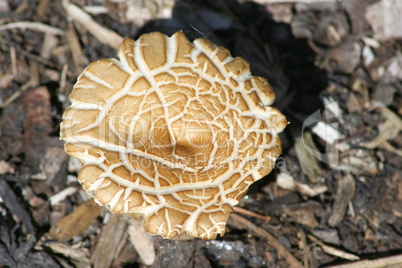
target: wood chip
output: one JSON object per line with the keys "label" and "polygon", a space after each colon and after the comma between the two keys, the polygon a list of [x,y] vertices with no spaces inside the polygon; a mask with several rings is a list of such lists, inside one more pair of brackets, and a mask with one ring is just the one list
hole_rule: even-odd
{"label": "wood chip", "polygon": [[318,136],[329,144],[333,144],[336,141],[343,137],[338,131],[338,130],[331,126],[321,121],[320,121],[311,129],[314,134],[318,135]]}
{"label": "wood chip", "polygon": [[46,243],[45,246],[54,252],[62,255],[78,262],[83,265],[89,265],[89,256],[90,254],[87,248],[79,247],[81,248],[74,248],[65,244],[57,242],[52,242],[50,243]]}
{"label": "wood chip", "polygon": [[52,111],[50,100],[50,95],[46,87],[41,86],[23,92],[22,101],[24,105],[24,123],[23,121],[24,133],[23,143],[25,158],[25,163],[32,168],[35,168],[35,172],[40,173],[33,175],[41,179],[46,179],[46,173],[42,170],[37,170],[37,168],[40,164],[41,160],[43,161],[43,157],[45,153],[46,144],[44,141],[53,130]]}
{"label": "wood chip", "polygon": [[35,229],[32,222],[30,215],[24,208],[21,203],[19,199],[12,189],[4,179],[0,179],[0,197],[3,203],[14,216],[17,220],[18,219],[25,228],[26,232],[29,234],[33,234]]}
{"label": "wood chip", "polygon": [[[7,88],[12,81],[13,80],[13,76],[11,72],[8,72],[3,75],[0,75],[0,88]],[[2,108],[4,108],[4,102],[2,105]]]}
{"label": "wood chip", "polygon": [[120,245],[127,231],[127,217],[110,213],[109,216],[108,222],[103,226],[101,235],[96,245],[91,257],[91,264],[95,267],[110,267],[113,261],[118,254],[121,249]]}
{"label": "wood chip", "polygon": [[14,173],[14,167],[10,165],[10,164],[3,160],[1,160],[0,163],[0,175],[2,175],[8,173]]}
{"label": "wood chip", "polygon": [[333,245],[337,245],[337,246],[341,245],[341,240],[338,233],[338,230],[334,228],[330,228],[332,229],[313,229],[309,230],[314,236],[326,243],[332,244]]}
{"label": "wood chip", "polygon": [[363,112],[362,111],[362,110],[364,107],[364,103],[361,97],[357,94],[353,92],[350,92],[349,95],[348,102],[347,100],[346,106],[349,113]]}
{"label": "wood chip", "polygon": [[146,265],[151,265],[155,262],[156,256],[155,249],[153,243],[145,229],[142,222],[133,219],[129,219],[128,233],[131,244],[132,244],[140,257],[142,262]]}
{"label": "wood chip", "polygon": [[34,20],[41,20],[46,12],[47,12],[50,6],[51,0],[39,0],[34,17]]}
{"label": "wood chip", "polygon": [[317,179],[322,173],[322,169],[318,161],[322,159],[317,159],[317,154],[312,154],[311,151],[320,152],[314,142],[310,131],[304,131],[302,134],[300,130],[292,127],[292,133],[295,139],[295,149],[302,171],[312,183],[317,183],[318,179]]}
{"label": "wood chip", "polygon": [[307,226],[311,228],[316,228],[320,225],[319,224],[315,216],[317,214],[319,214],[320,210],[322,210],[320,206],[317,202],[306,202],[306,203],[291,205],[292,206],[287,206],[282,209],[283,213],[289,216],[296,222],[303,225]]}
{"label": "wood chip", "polygon": [[94,199],[91,199],[86,202],[82,204],[78,207],[71,213],[60,220],[56,225],[52,226],[49,232],[50,236],[56,239],[61,242],[64,242],[69,240],[73,237],[80,234],[89,227],[99,215],[102,210],[103,209],[92,200]]}
{"label": "wood chip", "polygon": [[277,175],[277,179],[276,182],[278,186],[282,188],[287,190],[296,191],[300,192],[300,193],[311,197],[316,196],[327,191],[328,187],[324,185],[319,185],[311,186],[296,181],[291,175],[282,172]]}
{"label": "wood chip", "polygon": [[57,46],[58,42],[58,38],[54,35],[47,33],[46,32],[44,39],[41,50],[40,56],[46,59],[49,59],[52,53],[52,50]]}
{"label": "wood chip", "polygon": [[392,38],[398,38],[402,37],[402,25],[400,22],[400,15],[402,12],[402,2],[399,0],[380,0],[382,1],[377,1],[367,7],[365,16],[367,20],[370,24],[374,32],[375,38],[382,40],[386,40]]}
{"label": "wood chip", "polygon": [[0,0],[0,13],[4,13],[3,12],[5,13],[10,11],[10,8],[7,0]]}
{"label": "wood chip", "polygon": [[363,144],[366,148],[372,149],[377,147],[387,141],[390,140],[394,139],[402,129],[402,119],[392,111],[388,108],[384,106],[380,106],[379,108],[384,116],[388,119],[387,120],[379,126],[379,131],[378,136],[371,141]]}
{"label": "wood chip", "polygon": [[371,151],[364,149],[351,149],[339,154],[339,164],[333,169],[347,171],[356,174],[360,174],[366,172],[372,174],[376,174],[379,169],[378,165],[378,161]]}
{"label": "wood chip", "polygon": [[50,101],[50,95],[46,87],[42,86],[34,89],[30,90],[24,92],[23,101],[25,108],[25,120],[24,124],[25,136],[28,139],[40,139],[43,144],[43,137],[48,135],[52,130],[52,117]]}
{"label": "wood chip", "polygon": [[344,217],[348,207],[349,202],[351,201],[354,196],[356,187],[354,178],[350,173],[345,175],[338,178],[338,187],[336,195],[332,213],[328,220],[328,224],[332,227],[336,226],[336,225],[342,221]]}

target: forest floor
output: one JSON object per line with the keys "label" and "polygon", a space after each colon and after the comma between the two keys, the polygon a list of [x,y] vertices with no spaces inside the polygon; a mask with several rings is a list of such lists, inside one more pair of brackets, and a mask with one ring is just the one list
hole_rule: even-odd
{"label": "forest floor", "polygon": [[[0,267],[319,267],[402,267],[402,32],[400,20],[402,5],[396,0],[383,1],[365,0],[332,1],[212,0],[178,1],[168,0],[132,1],[100,0],[0,0]],[[138,222],[125,216],[117,216],[95,204],[77,182],[78,163],[64,152],[63,142],[59,140],[60,124],[64,110],[70,105],[68,97],[78,76],[90,62],[103,58],[115,58],[121,37],[136,39],[143,33],[157,31],[170,35],[181,29],[190,40],[206,38],[229,49],[234,56],[241,56],[250,62],[253,75],[266,77],[275,90],[277,98],[274,105],[284,113],[290,123],[282,135],[283,153],[271,174],[254,184],[230,217],[225,235],[215,240],[171,241],[149,236]]]}

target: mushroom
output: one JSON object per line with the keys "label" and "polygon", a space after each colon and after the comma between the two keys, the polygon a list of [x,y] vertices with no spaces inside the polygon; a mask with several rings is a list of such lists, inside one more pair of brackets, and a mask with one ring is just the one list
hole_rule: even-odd
{"label": "mushroom", "polygon": [[118,52],[119,59],[102,59],[90,64],[79,77],[70,96],[71,106],[66,109],[61,126],[61,137],[65,142],[65,151],[82,162],[83,166],[78,175],[78,180],[89,194],[93,196],[96,202],[105,206],[115,213],[128,215],[137,219],[142,218],[146,229],[150,234],[160,235],[164,238],[192,238],[213,239],[225,233],[226,221],[232,212],[232,208],[247,191],[251,184],[270,173],[281,151],[281,143],[278,135],[288,123],[281,113],[270,106],[274,100],[275,94],[265,78],[251,76],[248,62],[239,57],[232,58],[228,50],[205,39],[198,39],[191,43],[180,30],[170,37],[158,32],[144,34],[136,41],[124,39]]}

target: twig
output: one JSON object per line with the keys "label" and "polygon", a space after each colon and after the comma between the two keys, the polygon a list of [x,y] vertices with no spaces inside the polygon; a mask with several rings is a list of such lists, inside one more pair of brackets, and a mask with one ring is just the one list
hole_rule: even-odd
{"label": "twig", "polygon": [[18,71],[17,67],[16,50],[14,46],[11,46],[10,48],[10,52],[11,64],[12,76],[15,77],[17,75]]}
{"label": "twig", "polygon": [[[322,249],[322,250],[328,254],[339,257],[344,259],[351,260],[358,260],[361,259],[357,256],[353,254],[342,251],[324,244],[324,243],[318,240],[318,239],[311,235],[308,235],[308,238],[318,244]],[[361,267],[367,267],[365,266],[358,266]]]}
{"label": "twig", "polygon": [[12,29],[19,28],[23,30],[28,29],[38,31],[45,33],[57,35],[61,35],[65,32],[58,28],[54,27],[38,22],[20,21],[22,22],[15,22],[3,25],[0,26],[0,31],[2,31]]}
{"label": "twig", "polygon": [[58,204],[64,200],[69,196],[72,195],[77,192],[78,189],[75,187],[69,187],[50,197],[49,199],[51,206]]}
{"label": "twig", "polygon": [[83,70],[83,66],[85,66],[89,64],[88,60],[85,57],[82,51],[81,46],[73,25],[72,23],[69,23],[68,28],[66,31],[66,36],[71,52],[73,60],[75,66],[75,70],[77,74],[81,73]]}
{"label": "twig", "polygon": [[5,108],[11,104],[13,102],[21,95],[22,91],[23,90],[20,90],[15,92],[4,101],[3,104],[0,105],[0,108],[4,109]]}
{"label": "twig", "polygon": [[247,229],[251,233],[257,236],[263,237],[267,239],[267,243],[271,246],[277,249],[279,255],[288,261],[289,267],[296,268],[300,267],[304,267],[284,246],[272,235],[262,228],[257,226],[250,221],[243,217],[235,213],[231,215],[229,220],[235,222],[234,225],[239,225],[243,228]]}
{"label": "twig", "polygon": [[63,0],[62,3],[69,17],[74,21],[78,22],[83,27],[87,30],[93,35],[101,42],[106,45],[108,45],[113,48],[117,50],[124,38],[113,31],[102,26],[93,20],[90,15],[75,5],[70,3],[68,0]]}
{"label": "twig", "polygon": [[392,267],[401,267],[402,265],[402,254],[398,255],[389,257],[380,258],[373,260],[363,260],[347,264],[332,266],[327,267],[329,268],[358,268],[362,267],[367,268],[371,268]]}
{"label": "twig", "polygon": [[60,92],[65,89],[64,88],[66,83],[67,72],[68,70],[68,64],[64,64],[62,70],[60,74],[59,85],[59,89],[58,87],[57,91]]}
{"label": "twig", "polygon": [[52,68],[55,68],[55,64],[51,61],[40,56],[36,55],[24,50],[20,49],[18,49],[18,53],[19,53],[31,59],[44,65],[48,66]]}
{"label": "twig", "polygon": [[236,207],[233,207],[234,212],[248,216],[264,220],[269,221],[271,220],[271,217],[258,214],[243,208],[235,206]]}

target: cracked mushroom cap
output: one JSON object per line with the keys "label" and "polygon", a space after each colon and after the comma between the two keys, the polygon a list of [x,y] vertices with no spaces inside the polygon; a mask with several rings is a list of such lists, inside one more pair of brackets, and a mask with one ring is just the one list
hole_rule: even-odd
{"label": "cracked mushroom cap", "polygon": [[227,49],[216,45],[205,39],[198,39],[191,43],[181,31],[170,37],[158,32],[144,34],[136,41],[125,39],[121,45],[118,53],[119,59],[102,59],[90,64],[79,77],[70,96],[71,106],[65,110],[61,127],[61,137],[65,142],[65,150],[71,156],[79,159],[84,164],[78,175],[79,181],[89,194],[100,204],[108,207],[112,212],[125,214],[137,218],[143,218],[146,229],[149,233],[167,238],[198,237],[204,239],[213,239],[225,233],[226,222],[232,210],[246,192],[251,184],[270,173],[281,151],[281,144],[278,135],[288,123],[279,111],[269,106],[273,103],[275,95],[265,78],[251,76],[248,62],[241,58],[233,58]]}

